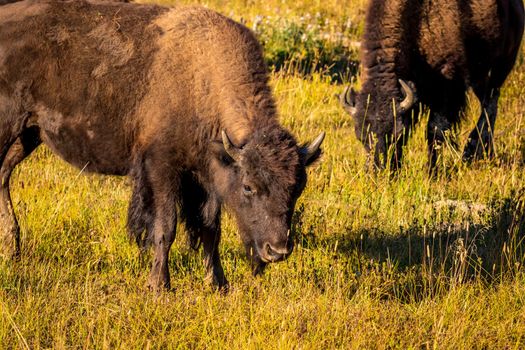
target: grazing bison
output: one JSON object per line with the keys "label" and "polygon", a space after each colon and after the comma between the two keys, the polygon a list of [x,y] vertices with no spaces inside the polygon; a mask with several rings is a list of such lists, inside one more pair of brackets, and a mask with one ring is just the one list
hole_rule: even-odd
{"label": "grazing bison", "polygon": [[177,219],[184,221],[193,247],[203,246],[207,277],[220,288],[227,285],[219,255],[221,205],[229,207],[236,218],[246,250],[255,265],[254,272],[261,272],[267,263],[281,260],[291,253],[293,244],[289,233],[294,206],[306,183],[305,168],[319,157],[324,132],[308,146],[299,146],[293,136],[279,124],[260,45],[247,28],[210,10],[192,7],[165,8],[156,6],[75,0],[71,1],[24,1],[0,7],[0,127],[1,185],[0,207],[3,248],[16,255],[20,253],[19,230],[10,199],[9,180],[12,170],[42,142],[68,162],[80,168],[97,173],[130,176],[134,183],[128,214],[128,231],[140,244],[151,243],[154,251],[149,286],[154,289],[169,288],[168,254],[175,237]]}
{"label": "grazing bison", "polygon": [[374,156],[375,164],[380,167],[389,165],[396,170],[400,165],[402,152],[412,125],[416,122],[422,108],[428,109],[430,113],[427,129],[429,164],[431,171],[435,168],[438,150],[444,141],[446,131],[458,125],[462,109],[465,105],[467,88],[472,88],[483,108],[476,127],[470,135],[462,157],[467,161],[493,154],[493,133],[497,112],[497,105],[501,87],[515,62],[523,32],[524,9],[522,0],[371,0],[368,7],[362,49],[362,89],[358,94],[347,88],[340,98],[347,112],[353,116],[357,136],[369,152],[375,147]]}

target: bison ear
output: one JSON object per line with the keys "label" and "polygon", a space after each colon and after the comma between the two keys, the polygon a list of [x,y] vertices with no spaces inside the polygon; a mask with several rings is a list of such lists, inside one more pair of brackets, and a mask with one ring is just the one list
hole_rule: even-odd
{"label": "bison ear", "polygon": [[309,166],[318,159],[321,154],[321,149],[320,147],[325,137],[325,132],[321,132],[315,140],[308,145],[306,145],[300,148],[300,154],[302,155],[305,166]]}

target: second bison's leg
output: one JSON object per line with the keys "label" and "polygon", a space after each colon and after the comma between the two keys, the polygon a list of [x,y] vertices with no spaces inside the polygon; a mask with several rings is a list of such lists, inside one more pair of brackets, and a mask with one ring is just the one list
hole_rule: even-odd
{"label": "second bison's leg", "polygon": [[481,102],[481,115],[478,120],[476,127],[471,131],[466,144],[463,155],[463,159],[466,161],[481,159],[485,156],[492,157],[494,152],[493,135],[498,109],[498,102],[500,94],[500,89],[493,89],[486,95],[476,92],[476,94]]}
{"label": "second bison's leg", "polygon": [[441,86],[443,90],[443,94],[437,95],[430,105],[430,114],[427,129],[428,155],[429,157],[429,174],[434,176],[439,155],[443,146],[447,140],[447,131],[455,128],[461,121],[461,114],[466,102],[466,87],[464,82],[455,80],[450,81],[446,80]]}
{"label": "second bison's leg", "polygon": [[431,111],[427,128],[428,155],[429,165],[429,174],[434,176],[435,172],[437,163],[440,152],[441,149],[446,140],[446,133],[452,126],[448,118],[441,114]]}
{"label": "second bison's leg", "polygon": [[0,223],[1,227],[0,234],[0,255],[9,258],[18,256],[20,252],[20,236],[18,223],[13,208],[10,193],[10,177],[13,169],[35,149],[41,143],[37,128],[29,128],[24,131],[15,141],[8,150],[0,169],[0,177],[1,181],[0,190]]}
{"label": "second bison's leg", "polygon": [[[470,75],[481,77],[477,79],[473,78],[472,88],[481,105],[481,115],[474,130],[470,133],[463,155],[463,160],[468,161],[480,159],[486,156],[492,157],[494,153],[494,142],[493,144],[494,131],[498,110],[498,102],[500,94],[500,89],[513,67],[517,56],[520,50],[519,40],[513,44],[512,54],[503,56],[493,64],[491,71],[479,72]],[[520,19],[520,24],[513,27],[516,33],[522,32],[523,24]]]}

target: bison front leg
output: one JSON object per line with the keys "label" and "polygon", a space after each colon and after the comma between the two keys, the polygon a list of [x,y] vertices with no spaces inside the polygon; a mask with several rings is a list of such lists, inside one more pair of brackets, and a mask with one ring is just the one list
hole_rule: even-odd
{"label": "bison front leg", "polygon": [[220,223],[219,223],[212,229],[204,229],[202,236],[202,241],[204,253],[204,262],[206,270],[206,280],[223,292],[228,290],[228,282],[224,274],[223,268],[221,263],[219,251],[219,246],[221,235]]}
{"label": "bison front leg", "polygon": [[435,175],[437,162],[442,148],[445,142],[446,138],[446,132],[450,129],[452,125],[446,117],[439,113],[433,112],[431,111],[427,128],[428,157],[428,163],[429,175]]}
{"label": "bison front leg", "polygon": [[228,290],[228,283],[223,270],[218,249],[221,237],[220,216],[220,203],[214,196],[209,194],[198,182],[191,174],[184,174],[182,178],[181,191],[182,195],[181,199],[181,214],[182,218],[185,222],[189,235],[191,245],[196,251],[202,242],[204,253],[204,262],[206,270],[206,281],[221,290]]}
{"label": "bison front leg", "polygon": [[475,128],[471,131],[466,144],[463,155],[463,160],[468,162],[484,158],[485,156],[492,157],[494,152],[493,135],[498,109],[498,102],[500,94],[500,89],[493,89],[487,97],[483,98],[477,93],[481,103],[482,111]]}
{"label": "bison front leg", "polygon": [[151,177],[153,200],[153,211],[154,215],[153,219],[152,232],[148,233],[153,247],[152,267],[148,281],[147,286],[150,290],[157,291],[164,289],[169,290],[170,286],[169,263],[169,252],[175,238],[177,218],[176,206],[177,200],[176,195],[178,191],[175,185],[176,181],[168,179],[163,176],[163,172],[157,172]]}
{"label": "bison front leg", "polygon": [[152,266],[149,278],[148,279],[147,286],[150,290],[158,292],[163,289],[170,290],[169,259],[169,251],[175,239],[176,213],[172,208],[164,208],[164,210],[156,211],[152,234],[153,246],[153,253]]}

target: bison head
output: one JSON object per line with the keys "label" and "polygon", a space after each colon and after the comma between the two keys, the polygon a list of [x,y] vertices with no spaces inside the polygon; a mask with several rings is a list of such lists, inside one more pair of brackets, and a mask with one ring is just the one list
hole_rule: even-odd
{"label": "bison head", "polygon": [[340,97],[340,101],[344,108],[354,119],[356,135],[369,153],[373,153],[375,165],[380,168],[385,168],[389,162],[392,169],[397,169],[401,159],[402,147],[405,141],[404,135],[407,127],[412,124],[411,111],[416,102],[415,88],[413,83],[399,80],[395,84],[380,86],[375,82],[368,81],[364,85],[362,90],[358,93],[347,87]]}
{"label": "bison head", "polygon": [[216,188],[224,204],[229,208],[236,218],[241,236],[248,255],[254,264],[254,274],[261,273],[267,263],[283,260],[293,251],[293,240],[290,232],[292,215],[296,201],[305,187],[307,178],[305,169],[319,157],[321,152],[320,147],[325,135],[321,133],[311,144],[300,147],[289,133],[279,127],[256,131],[244,145],[234,145],[224,130],[222,134],[222,141],[215,150],[216,159],[213,176]]}

